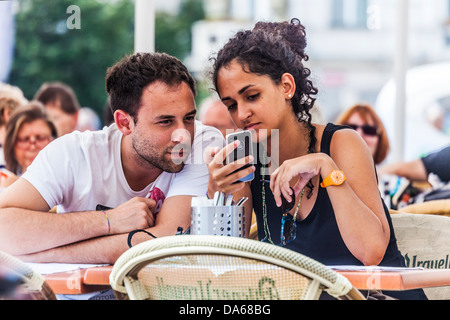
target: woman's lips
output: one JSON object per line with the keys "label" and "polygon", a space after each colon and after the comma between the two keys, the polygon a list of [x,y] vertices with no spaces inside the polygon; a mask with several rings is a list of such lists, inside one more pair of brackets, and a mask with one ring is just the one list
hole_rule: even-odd
{"label": "woman's lips", "polygon": [[245,126],[245,129],[248,130],[256,130],[260,123],[252,123],[250,124]]}

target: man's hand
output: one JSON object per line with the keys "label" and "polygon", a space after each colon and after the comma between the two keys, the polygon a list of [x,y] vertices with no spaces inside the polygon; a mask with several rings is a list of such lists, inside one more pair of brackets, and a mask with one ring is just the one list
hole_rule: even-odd
{"label": "man's hand", "polygon": [[152,199],[136,197],[106,212],[110,221],[110,234],[117,234],[126,233],[138,229],[144,229],[152,227],[155,225],[155,219],[154,212],[156,205],[156,201]]}

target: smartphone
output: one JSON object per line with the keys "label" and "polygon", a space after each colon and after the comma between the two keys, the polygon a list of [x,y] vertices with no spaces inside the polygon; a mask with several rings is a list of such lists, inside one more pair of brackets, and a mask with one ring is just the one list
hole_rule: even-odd
{"label": "smartphone", "polygon": [[[248,130],[244,130],[226,135],[227,144],[234,143],[237,139],[241,143],[234,149],[232,153],[228,154],[227,163],[230,163],[254,154],[253,153],[252,132]],[[255,177],[253,172],[238,181],[244,182],[251,181]],[[235,171],[236,172],[242,170],[251,166],[253,164],[248,164]]]}

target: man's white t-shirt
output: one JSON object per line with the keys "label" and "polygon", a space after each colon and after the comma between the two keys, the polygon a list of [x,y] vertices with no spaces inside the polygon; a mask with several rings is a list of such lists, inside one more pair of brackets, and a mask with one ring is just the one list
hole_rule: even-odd
{"label": "man's white t-shirt", "polygon": [[125,178],[121,160],[121,142],[123,135],[114,124],[99,131],[74,132],[63,136],[55,140],[42,150],[27,170],[22,177],[31,183],[39,192],[51,208],[58,205],[58,212],[72,212],[96,210],[98,205],[113,208],[135,197],[151,197],[157,201],[157,213],[165,199],[172,196],[181,195],[203,196],[207,193],[208,175],[208,170],[204,160],[204,153],[209,146],[218,146],[222,148],[225,144],[224,138],[216,128],[205,126],[196,120],[195,125],[195,135],[191,152],[182,171],[175,173],[163,172],[156,180],[141,191],[135,191],[130,188]]}

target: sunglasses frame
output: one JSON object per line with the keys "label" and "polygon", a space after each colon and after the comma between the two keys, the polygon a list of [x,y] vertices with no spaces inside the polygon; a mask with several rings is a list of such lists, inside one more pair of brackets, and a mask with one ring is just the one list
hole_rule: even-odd
{"label": "sunglasses frame", "polygon": [[[295,196],[294,191],[291,187],[292,192],[291,201],[292,202],[288,202],[281,194],[282,199],[282,203],[281,207],[283,211],[281,222],[280,241],[280,246],[283,246],[296,239],[296,222],[294,221],[294,217],[288,212],[294,207],[295,203]],[[285,235],[285,232],[286,222],[291,223],[290,228],[289,240]]]}
{"label": "sunglasses frame", "polygon": [[[363,133],[366,135],[371,136],[378,136],[379,134],[378,127],[374,125],[366,125],[368,124],[362,125],[350,124],[346,124],[346,126],[347,126],[356,131],[357,131],[358,128],[361,128]],[[372,131],[373,130],[375,131]]]}

